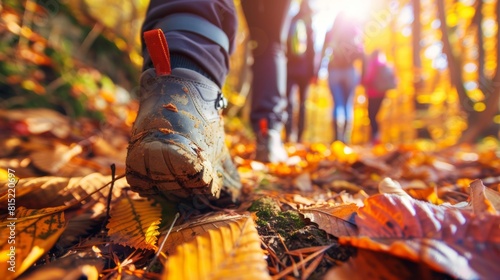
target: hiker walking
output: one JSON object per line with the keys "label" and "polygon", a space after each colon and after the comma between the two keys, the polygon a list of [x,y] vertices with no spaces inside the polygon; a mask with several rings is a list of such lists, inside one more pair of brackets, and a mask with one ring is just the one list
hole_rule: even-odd
{"label": "hiker walking", "polygon": [[328,67],[328,81],[333,100],[333,120],[334,140],[338,140],[350,144],[353,123],[354,107],[354,97],[355,89],[360,80],[360,75],[355,67],[355,60],[364,60],[364,48],[362,43],[361,32],[355,20],[343,12],[339,12],[335,19],[332,28],[325,34],[325,41],[322,53],[322,58],[328,53],[329,60]]}
{"label": "hiker walking", "polygon": [[[287,40],[287,108],[288,118],[285,125],[286,133],[286,140],[289,142],[302,142],[306,113],[306,109],[305,102],[307,98],[310,84],[317,76],[318,68],[315,62],[316,54],[314,46],[314,31],[312,25],[313,12],[311,8],[308,0],[302,0],[299,11],[291,20]],[[295,119],[294,110],[298,106],[298,117]],[[296,102],[295,93],[298,93],[298,104]],[[296,134],[296,138],[292,137]]]}

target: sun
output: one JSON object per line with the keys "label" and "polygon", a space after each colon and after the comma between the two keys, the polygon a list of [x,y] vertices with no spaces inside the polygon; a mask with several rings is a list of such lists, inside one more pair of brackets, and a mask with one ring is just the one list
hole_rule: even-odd
{"label": "sun", "polygon": [[370,13],[373,7],[373,0],[314,0],[310,3],[317,12],[318,10],[318,16],[322,16],[322,19],[326,21],[325,24],[330,24],[334,21],[332,20],[338,12],[342,11],[351,17],[361,22],[366,21],[370,17]]}

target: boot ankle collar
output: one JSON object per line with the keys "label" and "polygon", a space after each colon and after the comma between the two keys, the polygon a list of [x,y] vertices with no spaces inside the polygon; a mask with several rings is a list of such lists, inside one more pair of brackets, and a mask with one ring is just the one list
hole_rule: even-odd
{"label": "boot ankle collar", "polygon": [[221,47],[229,54],[229,48],[230,42],[226,34],[222,29],[215,25],[210,22],[204,18],[194,14],[186,13],[178,13],[169,15],[156,24],[155,28],[160,28],[166,33],[170,31],[185,31],[197,34],[206,38],[217,44]]}

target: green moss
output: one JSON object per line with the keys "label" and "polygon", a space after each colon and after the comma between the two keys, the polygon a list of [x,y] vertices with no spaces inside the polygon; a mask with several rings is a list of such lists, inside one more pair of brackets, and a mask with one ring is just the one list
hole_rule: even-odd
{"label": "green moss", "polygon": [[281,210],[280,206],[278,204],[274,199],[265,197],[257,200],[253,202],[253,204],[249,207],[249,211],[254,212],[256,212],[257,217],[259,217],[259,219],[268,220],[274,217],[276,217]]}
{"label": "green moss", "polygon": [[280,233],[285,238],[297,230],[300,229],[305,226],[305,224],[302,218],[298,212],[289,210],[290,211],[281,212],[276,218],[275,228],[279,234]]}
{"label": "green moss", "polygon": [[278,203],[274,199],[268,198],[261,198],[256,200],[249,209],[249,211],[255,212],[258,219],[256,222],[259,227],[268,226],[285,238],[287,237],[295,231],[306,226],[301,216],[298,212],[290,210],[286,211],[282,211]]}

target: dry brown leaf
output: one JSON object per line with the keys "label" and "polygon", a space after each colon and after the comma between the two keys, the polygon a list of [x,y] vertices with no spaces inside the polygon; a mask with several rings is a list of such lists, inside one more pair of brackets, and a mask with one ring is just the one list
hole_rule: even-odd
{"label": "dry brown leaf", "polygon": [[[169,254],[173,254],[177,246],[182,244],[193,240],[198,236],[204,234],[209,230],[218,228],[223,226],[227,226],[231,222],[241,217],[241,215],[237,214],[231,214],[224,212],[213,212],[208,214],[200,216],[184,224],[177,226],[173,227],[171,233],[168,237],[168,241],[165,245],[163,251]],[[162,243],[164,237],[161,237],[159,243]]]}
{"label": "dry brown leaf", "polygon": [[[96,218],[95,213],[72,213],[68,211],[66,215],[67,222],[67,226],[63,234],[62,234],[57,242],[56,246],[62,249],[66,249],[78,242],[82,237],[86,237],[91,230],[97,227],[98,228],[99,224],[102,223],[102,219]],[[69,218],[72,214],[77,216]],[[74,211],[81,211],[80,209]]]}
{"label": "dry brown leaf", "polygon": [[379,193],[386,194],[392,194],[409,197],[408,193],[402,189],[402,187],[397,181],[390,179],[392,178],[385,177],[379,184]]}
{"label": "dry brown leaf", "polygon": [[[54,207],[64,205],[68,205],[84,198],[89,194],[94,192],[101,188],[101,190],[91,196],[93,202],[99,201],[106,204],[109,191],[109,187],[103,188],[106,184],[111,182],[111,176],[104,176],[98,173],[94,173],[83,177],[67,178],[50,176],[27,178],[20,179],[15,188],[16,190],[17,206],[23,206],[28,208],[37,209],[48,207]],[[124,177],[115,181],[113,192],[113,197],[117,197],[120,195],[122,188],[128,185]],[[8,193],[7,194],[8,185],[5,181],[0,184],[0,204],[7,203]],[[5,210],[7,209],[0,209],[0,213]]]}
{"label": "dry brown leaf", "polygon": [[67,207],[60,207],[40,209],[27,209],[23,207],[18,207],[15,212],[15,216],[9,213],[6,219],[0,225],[0,236],[5,237],[0,240],[0,270],[4,272],[4,279],[14,279],[35,263],[40,257],[48,252],[53,246],[66,227],[66,223],[64,217],[64,211]]}
{"label": "dry brown leaf", "polygon": [[356,220],[361,237],[346,237],[339,240],[342,244],[388,253],[417,262],[422,262],[437,271],[446,273],[455,277],[469,279],[478,277],[486,279],[500,274],[500,268],[495,264],[500,257],[499,247],[500,243],[500,216],[484,214],[477,216],[467,211],[461,211],[455,208],[436,205],[396,195],[378,195],[368,198],[365,202],[365,207],[360,208]]}
{"label": "dry brown leaf", "polygon": [[498,244],[484,244],[480,245],[476,244],[479,248],[473,249],[476,251],[473,255],[470,250],[459,245],[447,243],[439,240],[429,239],[411,239],[407,240],[397,239],[371,239],[366,237],[356,238],[351,238],[347,237],[340,240],[341,244],[347,244],[358,248],[367,249],[379,254],[379,259],[383,259],[383,255],[388,254],[415,262],[434,270],[438,272],[446,273],[458,279],[495,279],[500,272],[496,261],[498,258]]}
{"label": "dry brown leaf", "polygon": [[[168,258],[162,277],[164,279],[271,279],[268,272],[266,263],[263,252],[260,245],[261,241],[251,216],[242,216],[237,219],[229,221],[224,225],[215,228],[213,227],[203,234],[194,237],[191,241],[183,243],[176,248],[176,253]],[[189,231],[188,227],[183,231]]]}
{"label": "dry brown leaf", "polygon": [[490,188],[485,188],[485,197],[490,201],[492,205],[495,209],[500,210],[500,192],[494,190]]}
{"label": "dry brown leaf", "polygon": [[354,222],[354,217],[359,207],[355,204],[344,204],[346,205],[334,206],[323,206],[300,209],[299,212],[316,224],[318,224],[319,228],[336,237],[343,236],[357,236],[357,228]]}
{"label": "dry brown leaf", "polygon": [[53,149],[35,151],[35,152],[31,154],[32,163],[39,169],[52,175],[58,174],[59,170],[65,166],[72,158],[80,154],[83,150],[82,146],[78,145],[73,145],[67,146],[63,144],[55,142]]}
{"label": "dry brown leaf", "polygon": [[413,262],[389,255],[362,249],[357,252],[356,256],[352,258],[347,262],[333,268],[328,271],[323,279],[326,280],[362,280],[369,279],[373,280],[378,279],[390,280],[411,279],[441,279],[437,277],[430,277],[432,272],[426,267]]}
{"label": "dry brown leaf", "polygon": [[108,235],[113,242],[127,246],[140,249],[146,249],[157,250],[156,244],[159,234],[158,230],[161,219],[161,207],[146,199],[135,200],[130,198],[129,196],[125,196],[111,209],[109,221],[107,225],[108,231]]}
{"label": "dry brown leaf", "polygon": [[121,146],[117,145],[115,146],[110,143],[107,141],[102,137],[94,137],[92,143],[92,151],[95,155],[100,156],[106,157],[114,159],[118,161],[125,161],[126,155],[126,149],[117,149]]}
{"label": "dry brown leaf", "polygon": [[0,110],[0,117],[11,121],[24,123],[28,132],[32,134],[41,134],[46,132],[50,132],[57,137],[62,139],[67,137],[71,131],[70,123],[68,118],[57,112],[49,109],[39,108],[34,109],[3,110]]}
{"label": "dry brown leaf", "polygon": [[[478,215],[482,213],[489,213],[494,214],[496,213],[496,209],[486,195],[486,189],[488,189],[484,185],[481,180],[474,180],[470,185],[471,191],[470,196],[473,212]],[[498,200],[498,196],[497,197]]]}
{"label": "dry brown leaf", "polygon": [[21,277],[25,280],[56,279],[82,279],[95,280],[99,279],[99,274],[105,266],[105,260],[97,255],[89,249],[87,251],[81,252],[72,252],[68,255],[54,260],[49,263],[42,266],[38,266],[30,273]]}
{"label": "dry brown leaf", "polygon": [[312,191],[312,184],[311,177],[309,173],[310,172],[305,172],[297,176],[293,181],[293,185],[303,192],[307,192]]}

